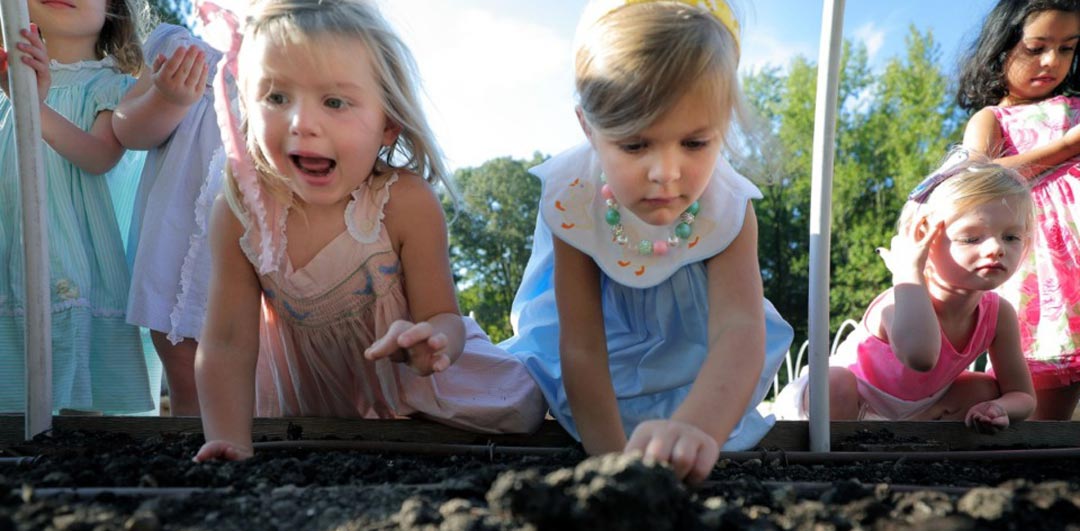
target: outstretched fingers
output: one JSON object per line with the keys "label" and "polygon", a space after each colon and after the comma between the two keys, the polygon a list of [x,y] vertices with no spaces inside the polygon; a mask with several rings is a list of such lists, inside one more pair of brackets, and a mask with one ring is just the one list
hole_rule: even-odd
{"label": "outstretched fingers", "polygon": [[205,54],[197,46],[178,47],[168,59],[163,55],[158,55],[155,59],[153,67],[154,83],[157,88],[168,100],[181,105],[189,105],[202,96],[208,76],[209,68]]}

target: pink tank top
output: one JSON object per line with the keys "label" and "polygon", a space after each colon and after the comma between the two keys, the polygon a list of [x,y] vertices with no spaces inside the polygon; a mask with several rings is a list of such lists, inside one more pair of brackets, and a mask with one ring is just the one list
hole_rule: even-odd
{"label": "pink tank top", "polygon": [[[937,364],[928,372],[915,371],[903,365],[893,353],[890,344],[873,335],[865,326],[865,317],[858,327],[843,341],[829,365],[847,367],[859,378],[881,390],[903,400],[913,401],[929,397],[947,386],[981,354],[985,352],[995,337],[1000,296],[993,292],[985,292],[977,307],[977,320],[969,341],[959,349],[952,344],[941,330],[941,350]],[[866,313],[891,295],[891,288],[877,297],[871,304]]]}

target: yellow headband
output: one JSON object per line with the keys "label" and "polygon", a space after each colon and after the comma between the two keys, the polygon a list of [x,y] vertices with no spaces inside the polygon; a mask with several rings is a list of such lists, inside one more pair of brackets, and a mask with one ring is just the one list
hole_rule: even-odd
{"label": "yellow headband", "polygon": [[[708,11],[722,23],[727,28],[734,38],[737,47],[740,47],[739,36],[739,26],[730,7],[725,0],[670,0],[693,6],[702,8]],[[655,1],[657,0],[624,0],[625,4],[635,4]]]}

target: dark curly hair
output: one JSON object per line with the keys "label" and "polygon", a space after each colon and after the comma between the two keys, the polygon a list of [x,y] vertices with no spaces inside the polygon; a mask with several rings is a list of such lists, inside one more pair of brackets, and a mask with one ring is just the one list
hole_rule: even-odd
{"label": "dark curly hair", "polygon": [[[987,106],[996,105],[1008,94],[1004,73],[1004,64],[1008,54],[1022,38],[1024,26],[1031,15],[1045,11],[1060,11],[1080,14],[1080,0],[1000,0],[983,21],[980,33],[961,60],[958,91],[956,101],[960,107],[972,113]],[[1075,54],[1068,75],[1052,94],[1080,92],[1080,75],[1077,71],[1077,58],[1080,54]]]}

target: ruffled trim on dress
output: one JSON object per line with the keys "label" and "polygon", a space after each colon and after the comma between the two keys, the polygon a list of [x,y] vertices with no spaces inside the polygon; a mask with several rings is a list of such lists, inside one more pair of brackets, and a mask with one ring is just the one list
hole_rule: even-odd
{"label": "ruffled trim on dress", "polygon": [[220,180],[219,176],[224,173],[226,157],[223,148],[218,148],[212,156],[208,171],[208,177],[203,182],[195,204],[195,229],[189,237],[188,250],[184,258],[180,275],[180,284],[176,298],[176,302],[170,314],[170,329],[166,338],[174,345],[180,343],[184,338],[178,331],[181,325],[180,321],[182,317],[188,310],[189,292],[193,281],[192,277],[200,253],[205,250],[205,241],[207,237],[208,221],[209,214],[215,198]]}
{"label": "ruffled trim on dress", "polygon": [[91,69],[99,69],[106,68],[118,70],[114,57],[108,56],[100,60],[86,60],[73,63],[61,63],[54,59],[50,60],[50,70],[77,71]]}
{"label": "ruffled trim on dress", "polygon": [[357,204],[360,199],[367,197],[372,193],[370,188],[362,185],[352,192],[352,199],[347,206],[345,212],[345,221],[347,229],[351,236],[360,243],[369,244],[373,243],[379,238],[385,213],[384,209],[390,198],[390,187],[400,178],[395,171],[387,180],[383,187],[375,191],[376,196],[371,202],[378,208],[357,210]]}
{"label": "ruffled trim on dress", "polygon": [[258,274],[263,275],[278,271],[287,247],[287,235],[285,229],[289,210],[288,206],[279,205],[272,210],[281,214],[271,217],[267,215],[267,210],[261,208],[263,203],[254,201],[249,204],[249,208],[258,207],[262,214],[254,219],[241,219],[246,230],[240,239],[241,248],[249,260],[256,268]]}

